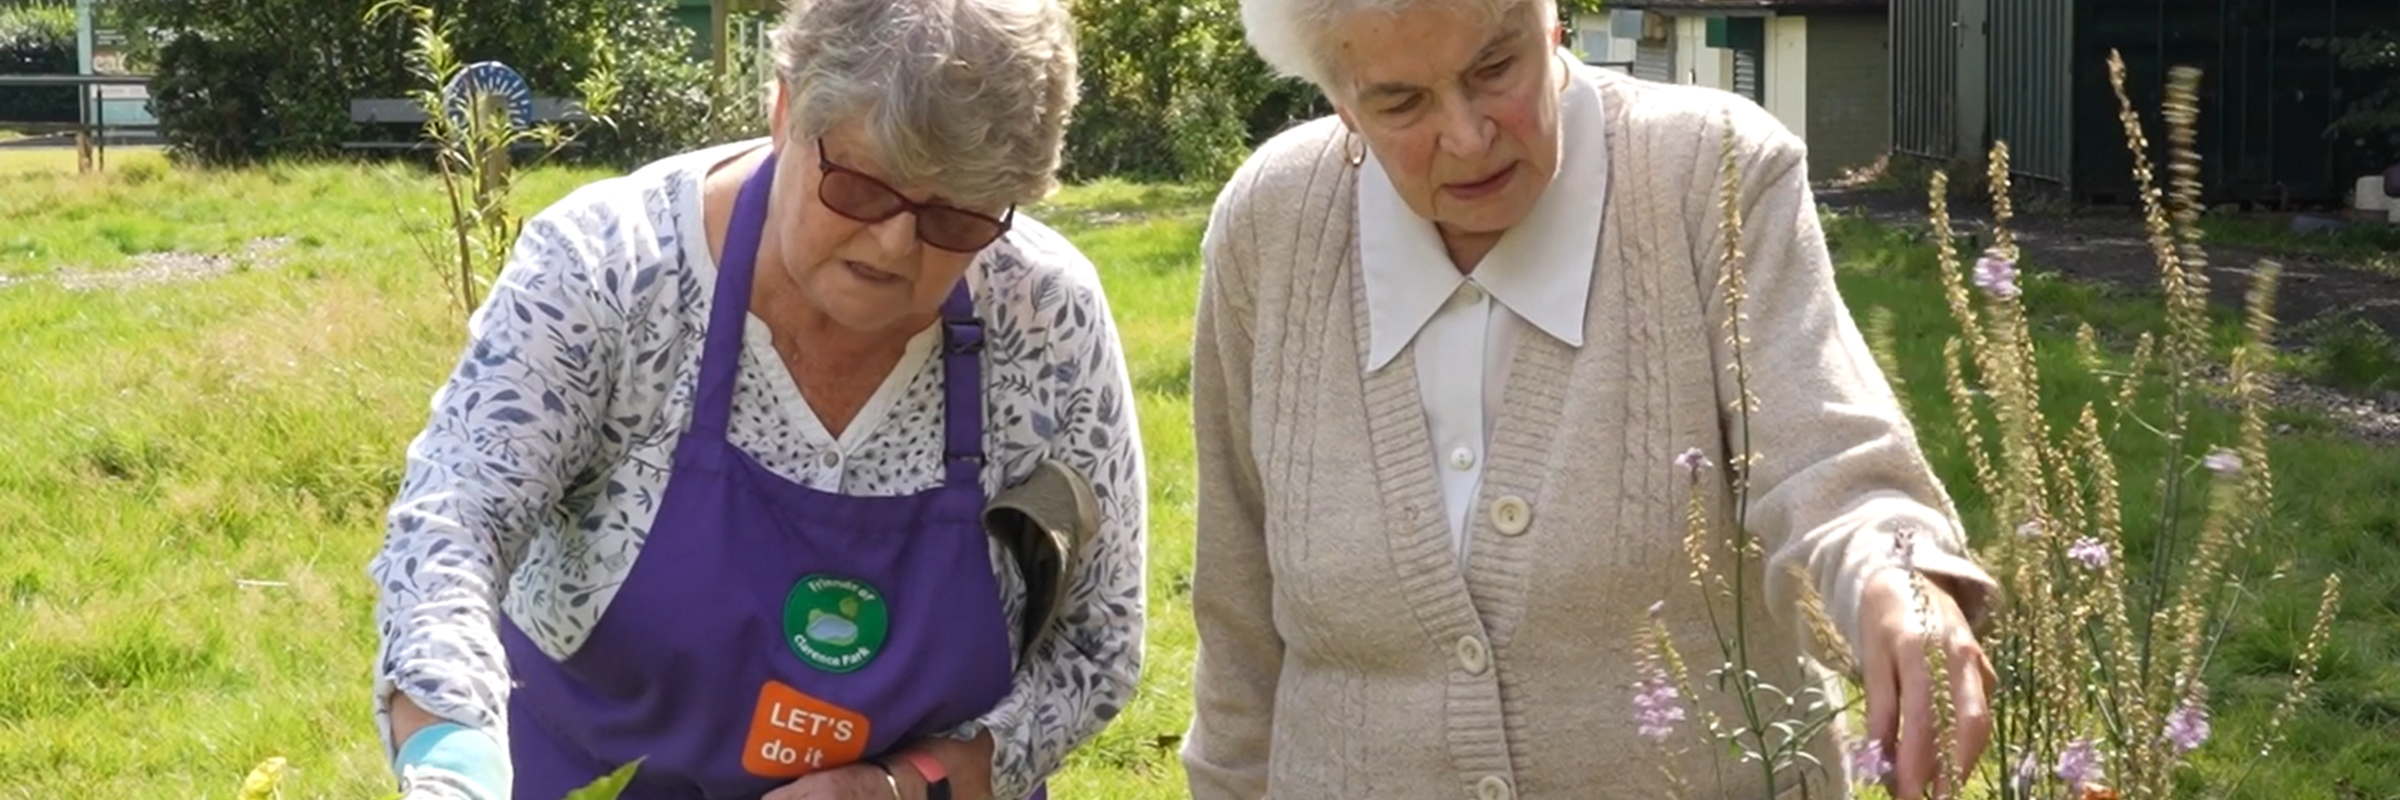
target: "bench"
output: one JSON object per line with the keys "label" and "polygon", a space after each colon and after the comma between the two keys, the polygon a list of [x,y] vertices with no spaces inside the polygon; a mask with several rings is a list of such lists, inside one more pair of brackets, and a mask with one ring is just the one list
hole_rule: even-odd
{"label": "bench", "polygon": [[147,75],[92,74],[42,75],[0,75],[0,88],[32,88],[67,87],[75,89],[78,95],[78,121],[70,123],[9,124],[10,128],[32,133],[51,132],[73,132],[77,143],[79,173],[105,168],[106,150],[112,134],[119,139],[150,136],[156,134],[156,121],[148,114],[146,88],[152,77]]}
{"label": "bench", "polygon": [[[433,147],[432,143],[424,140],[421,135],[422,127],[429,118],[424,109],[416,100],[401,98],[358,98],[350,101],[349,116],[353,123],[373,127],[406,125],[413,134],[408,140],[369,140],[343,142],[344,150],[363,151],[419,151]],[[531,125],[589,122],[593,119],[577,101],[563,98],[537,96],[532,99]],[[519,149],[538,147],[538,143],[521,143]]]}

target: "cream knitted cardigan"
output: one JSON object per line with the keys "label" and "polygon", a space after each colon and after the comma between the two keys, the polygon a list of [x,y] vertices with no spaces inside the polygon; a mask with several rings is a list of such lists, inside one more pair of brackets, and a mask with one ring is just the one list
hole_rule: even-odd
{"label": "cream knitted cardigan", "polygon": [[[1472,549],[1462,569],[1452,550],[1410,351],[1377,373],[1362,372],[1368,326],[1355,231],[1357,170],[1347,163],[1343,129],[1330,117],[1286,132],[1261,147],[1220,194],[1207,230],[1193,369],[1199,484],[1193,602],[1200,641],[1193,720],[1183,753],[1195,800],[1358,798],[1652,798],[1665,796],[1661,749],[1635,733],[1633,641],[1655,602],[1701,683],[1718,653],[1681,544],[1689,477],[1673,461],[1694,446],[1722,466],[1742,433],[1721,410],[1736,398],[1719,279],[1721,145],[1730,136],[1741,174],[1747,358],[1757,408],[1748,427],[1758,455],[1749,520],[1771,565],[1748,576],[1751,666],[1789,691],[1824,682],[1800,664],[1807,642],[1784,565],[1805,571],[1856,652],[1858,592],[1868,574],[1889,564],[1897,533],[1914,532],[1918,568],[1961,578],[1970,615],[1991,583],[1962,553],[1957,518],[1835,289],[1797,138],[1755,105],[1720,91],[1641,82],[1602,70],[1577,69],[1579,86],[1601,92],[1608,126],[1608,192],[1582,348],[1530,333],[1517,349],[1471,522]],[[1695,711],[1671,740],[1693,797],[1762,798],[1757,768],[1720,758],[1698,737]],[[1730,695],[1702,688],[1704,704],[1733,727],[1742,718]],[[1724,520],[1730,496],[1712,469],[1700,484]],[[1843,761],[1828,738],[1814,749],[1839,782]],[[1713,563],[1732,563],[1721,541]]]}

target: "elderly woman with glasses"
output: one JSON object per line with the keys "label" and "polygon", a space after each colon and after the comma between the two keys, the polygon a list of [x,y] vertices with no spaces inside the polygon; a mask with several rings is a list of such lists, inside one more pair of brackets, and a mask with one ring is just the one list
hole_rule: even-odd
{"label": "elderly woman with glasses", "polygon": [[[1245,33],[1267,62],[1320,88],[1338,113],[1283,133],[1257,150],[1221,193],[1208,226],[1193,368],[1198,510],[1192,599],[1199,641],[1193,721],[1183,751],[1195,800],[1278,798],[1621,798],[1675,796],[1665,766],[1698,798],[1840,797],[1888,756],[1898,795],[1919,796],[1943,757],[1971,764],[1988,740],[1988,666],[1971,627],[1993,582],[1966,557],[1960,523],[1838,293],[1808,185],[1804,144],[1755,104],[1715,89],[1657,84],[1586,66],[1562,52],[1554,0],[1243,0]],[[1872,747],[1853,772],[1830,734],[1803,741],[1819,767],[1785,770],[1773,795],[1760,769],[1706,739],[1703,719],[1750,725],[1738,700],[1705,676],[1720,663],[1715,618],[1732,636],[1730,598],[1694,585],[1682,535],[1692,486],[1716,520],[1733,520],[1732,464],[1747,465],[1747,526],[1765,562],[1743,573],[1748,667],[1781,692],[1840,691],[1801,658],[1858,665]],[[1636,638],[1655,622],[1678,643],[1701,698],[1633,688],[1652,674]],[[1748,349],[1736,371],[1722,271],[1727,215],[1738,213],[1747,297],[1739,312]],[[1796,610],[1812,587],[1848,652],[1816,651]],[[1955,750],[1942,751],[1930,731],[1938,693],[1955,699]],[[1720,576],[1733,564],[1729,535],[1704,543]],[[1741,189],[1723,202],[1720,171],[1730,156]],[[1949,674],[1928,674],[1926,652],[1945,651]]]}
{"label": "elderly woman with glasses", "polygon": [[408,797],[553,800],[627,765],[636,765],[627,800],[1025,798],[1132,699],[1142,653],[1145,474],[1125,362],[1094,267],[1060,236],[1016,209],[1050,192],[1077,83],[1071,16],[1058,0],[793,0],[773,38],[777,76],[771,138],[692,151],[580,189],[530,219],[409,455],[383,549],[371,564],[381,642],[374,689],[378,724]]}

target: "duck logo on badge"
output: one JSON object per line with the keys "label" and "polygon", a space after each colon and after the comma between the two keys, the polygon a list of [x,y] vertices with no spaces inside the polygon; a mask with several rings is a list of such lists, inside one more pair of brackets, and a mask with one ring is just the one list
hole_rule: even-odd
{"label": "duck logo on badge", "polygon": [[797,657],[817,670],[834,673],[849,673],[864,667],[879,654],[888,633],[889,615],[883,595],[871,586],[857,579],[823,574],[805,575],[793,587],[786,601],[784,631],[785,641]]}

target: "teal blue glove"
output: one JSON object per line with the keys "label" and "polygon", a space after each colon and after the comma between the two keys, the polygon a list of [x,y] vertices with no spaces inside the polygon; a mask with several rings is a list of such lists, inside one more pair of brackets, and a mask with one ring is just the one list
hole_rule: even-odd
{"label": "teal blue glove", "polygon": [[404,775],[411,768],[440,770],[456,776],[455,788],[471,792],[477,800],[510,800],[513,777],[508,754],[494,737],[481,731],[450,722],[437,722],[414,733],[400,748],[394,762],[397,771]]}

